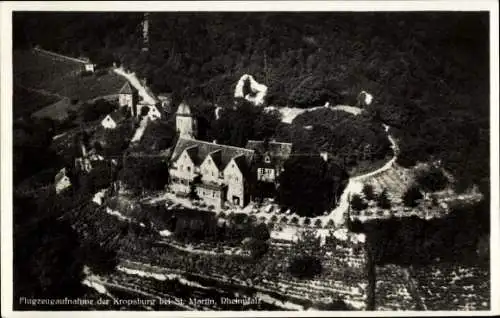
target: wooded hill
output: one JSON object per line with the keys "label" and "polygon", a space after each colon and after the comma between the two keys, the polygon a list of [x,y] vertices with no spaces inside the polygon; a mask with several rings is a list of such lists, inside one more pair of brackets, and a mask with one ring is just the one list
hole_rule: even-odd
{"label": "wooded hill", "polygon": [[235,84],[242,74],[248,73],[269,87],[268,104],[305,107],[318,106],[329,100],[331,104],[354,104],[358,93],[364,89],[375,97],[371,110],[375,116],[393,127],[401,148],[399,163],[405,165],[434,158],[440,159],[465,187],[471,183],[489,183],[489,30],[487,13],[428,12],[416,13],[321,13],[151,13],[150,18],[150,51],[142,51],[142,13],[14,13],[14,43],[16,47],[38,44],[47,49],[76,56],[85,55],[103,65],[117,61],[147,78],[155,92],[171,91],[180,96],[197,95],[212,103],[225,104],[231,99]]}

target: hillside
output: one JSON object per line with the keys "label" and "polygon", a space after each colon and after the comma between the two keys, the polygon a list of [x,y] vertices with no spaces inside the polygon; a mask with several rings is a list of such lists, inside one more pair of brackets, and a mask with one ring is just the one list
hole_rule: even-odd
{"label": "hillside", "polygon": [[[27,115],[32,113],[39,118],[46,117],[58,120],[62,120],[66,118],[69,112],[77,110],[83,102],[103,96],[116,95],[123,84],[125,80],[113,72],[105,69],[99,71],[94,74],[87,74],[83,72],[83,64],[74,61],[58,58],[33,50],[14,50],[13,55],[14,79],[14,114]],[[37,94],[38,98],[25,97],[27,91],[31,95]]]}
{"label": "hillside", "polygon": [[[150,48],[148,52],[141,51],[141,14],[131,13],[105,15],[100,13],[80,15],[76,14],[39,15],[35,18],[27,13],[14,18],[14,26],[24,30],[14,39],[16,46],[38,43],[45,48],[73,55],[83,54],[105,62],[110,59],[121,63],[148,79],[154,92],[172,91],[178,96],[196,95],[212,103],[225,104],[232,99],[235,85],[241,75],[250,74],[269,88],[267,102],[276,106],[314,107],[325,103],[353,105],[359,92],[364,89],[375,97],[371,109],[374,115],[392,127],[401,147],[398,163],[407,167],[418,161],[440,159],[465,187],[472,183],[488,184],[489,168],[489,98],[488,15],[484,13],[411,12],[375,13],[324,13],[150,13]],[[39,25],[52,32],[50,40],[44,37]]]}

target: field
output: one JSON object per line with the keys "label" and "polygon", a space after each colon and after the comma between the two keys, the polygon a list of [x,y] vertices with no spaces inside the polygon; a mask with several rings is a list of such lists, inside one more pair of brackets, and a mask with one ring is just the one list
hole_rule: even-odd
{"label": "field", "polygon": [[[103,96],[116,95],[123,84],[125,80],[110,70],[104,70],[98,71],[94,74],[85,75],[82,71],[82,64],[74,61],[59,59],[38,52],[22,50],[24,51],[14,51],[13,57],[14,63],[14,83],[25,90],[36,91],[44,95],[53,96],[53,99],[58,98],[59,101],[53,100],[48,106],[46,102],[45,105],[37,104],[37,107],[18,103],[16,113],[26,114],[38,110],[35,117],[48,117],[60,120],[66,118],[70,109],[76,110],[82,102],[94,99]],[[28,106],[28,110],[23,108]],[[43,108],[39,106],[47,106]]]}
{"label": "field", "polygon": [[38,110],[54,103],[58,101],[58,97],[52,95],[48,95],[40,93],[36,91],[27,89],[16,85],[14,85],[13,100],[13,114],[15,118],[21,117],[32,113]]}
{"label": "field", "polygon": [[416,280],[421,297],[429,310],[488,310],[490,306],[490,277],[488,268],[477,265],[466,265],[446,263],[436,264],[414,269],[412,275]]}

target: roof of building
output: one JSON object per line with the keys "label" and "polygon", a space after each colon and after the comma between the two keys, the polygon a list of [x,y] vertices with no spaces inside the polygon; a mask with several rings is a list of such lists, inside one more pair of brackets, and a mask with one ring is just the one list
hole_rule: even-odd
{"label": "roof of building", "polygon": [[178,107],[176,114],[179,115],[190,115],[192,114],[190,108],[188,104],[183,101]]}
{"label": "roof of building", "polygon": [[288,159],[292,151],[292,143],[287,143],[271,141],[267,142],[263,141],[249,140],[245,148],[254,150],[259,156],[269,156],[270,161],[269,164],[274,165],[283,166],[284,162]]}
{"label": "roof of building", "polygon": [[248,164],[247,165],[245,156],[242,154],[233,158],[234,161],[238,167],[240,171],[241,171],[245,174],[250,172],[250,164]]}
{"label": "roof of building", "polygon": [[121,110],[117,110],[107,115],[116,123],[118,123],[124,120],[125,120],[126,116],[125,115]]}
{"label": "roof of building", "polygon": [[122,87],[119,92],[119,94],[133,94],[133,92],[132,87],[131,87],[129,82],[127,80],[124,85]]}
{"label": "roof of building", "polygon": [[220,171],[223,170],[234,157],[236,162],[242,171],[246,171],[251,165],[254,154],[253,150],[231,146],[212,143],[193,139],[179,138],[172,155],[172,160],[177,160],[184,150],[188,149],[188,154],[195,164],[195,165],[199,166],[210,153]]}
{"label": "roof of building", "polygon": [[56,184],[60,182],[65,176],[66,178],[66,168],[62,168],[56,175],[55,178],[55,182]]}

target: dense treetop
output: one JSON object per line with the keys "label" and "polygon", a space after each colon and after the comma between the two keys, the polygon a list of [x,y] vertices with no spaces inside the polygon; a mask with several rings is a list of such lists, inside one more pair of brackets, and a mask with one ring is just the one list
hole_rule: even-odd
{"label": "dense treetop", "polygon": [[488,17],[487,13],[414,12],[338,13],[180,13],[150,13],[150,51],[142,51],[142,13],[15,13],[14,18],[14,47],[38,44],[45,48],[72,55],[86,55],[104,65],[114,61],[121,63],[148,79],[153,89],[158,92],[171,91],[180,96],[196,95],[211,103],[226,104],[231,100],[235,84],[241,75],[248,73],[269,87],[268,104],[307,107],[320,105],[327,101],[331,103],[355,104],[357,94],[364,89],[375,97],[369,111],[377,118],[390,125],[399,140],[401,151],[399,163],[408,165],[434,158],[442,159],[445,166],[461,181],[479,183],[488,181],[489,135],[489,94]]}

